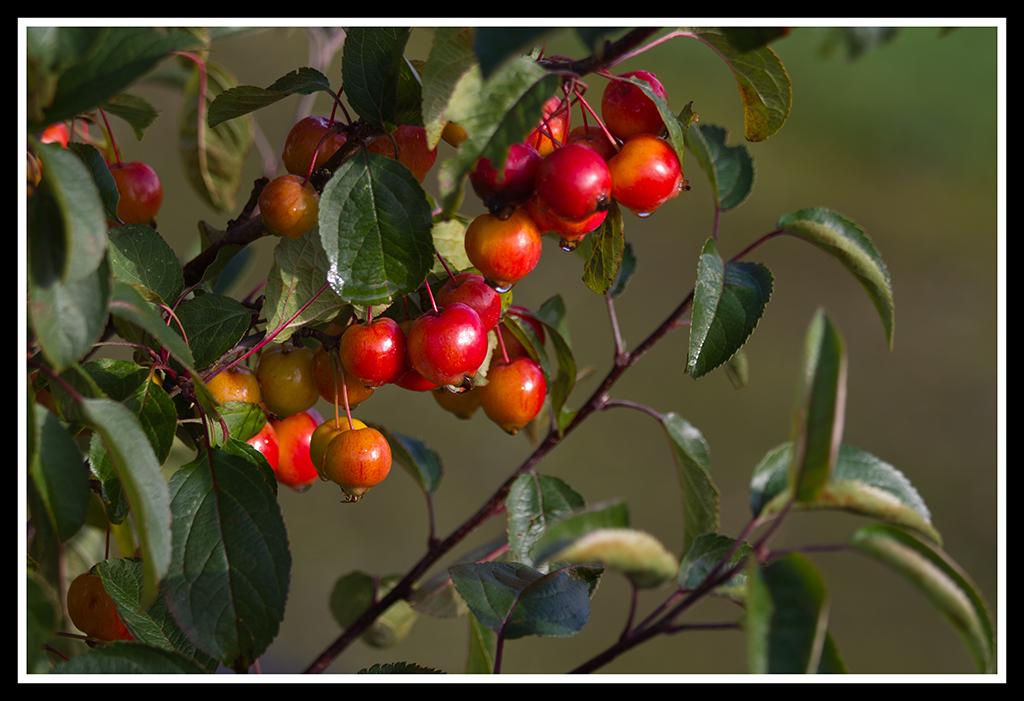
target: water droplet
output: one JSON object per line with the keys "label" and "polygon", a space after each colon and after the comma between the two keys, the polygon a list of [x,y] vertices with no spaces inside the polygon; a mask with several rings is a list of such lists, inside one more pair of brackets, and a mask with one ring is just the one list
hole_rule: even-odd
{"label": "water droplet", "polygon": [[564,239],[560,239],[559,246],[563,251],[570,252],[574,251],[579,245],[582,239],[575,240],[571,241]]}
{"label": "water droplet", "polygon": [[512,289],[514,283],[498,284],[500,283],[491,283],[491,285],[498,294],[502,294],[506,293]]}
{"label": "water droplet", "polygon": [[641,218],[646,218],[650,216],[654,212],[635,212],[636,216],[637,216]]}

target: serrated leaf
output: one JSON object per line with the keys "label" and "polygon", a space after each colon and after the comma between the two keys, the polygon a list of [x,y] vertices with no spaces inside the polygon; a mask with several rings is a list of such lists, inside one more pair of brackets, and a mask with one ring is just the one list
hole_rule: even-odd
{"label": "serrated leaf", "polygon": [[402,662],[397,663],[377,663],[368,668],[359,671],[358,674],[444,674],[445,672],[435,669],[421,666],[414,663]]}
{"label": "serrated leaf", "polygon": [[710,182],[717,207],[724,211],[728,211],[737,207],[747,199],[752,191],[755,178],[755,171],[752,158],[745,146],[726,146],[728,131],[722,127],[696,123],[685,134],[685,145],[697,158],[698,163]]}
{"label": "serrated leaf", "polygon": [[[680,565],[678,577],[678,584],[685,589],[692,590],[702,585],[715,568],[732,552],[732,556],[724,564],[717,574],[721,574],[741,562],[750,551],[750,547],[745,541],[737,546],[735,540],[726,536],[714,533],[707,533],[696,537]],[[735,574],[728,580],[713,589],[713,594],[739,600],[745,598],[747,576],[745,570]]]}
{"label": "serrated leaf", "polygon": [[792,424],[793,451],[790,478],[795,501],[817,501],[837,462],[843,432],[846,400],[847,362],[844,340],[828,314],[819,309],[809,327],[805,342],[802,363],[802,372]]}
{"label": "serrated leaf", "polygon": [[963,641],[981,673],[996,673],[996,643],[988,608],[976,585],[964,571],[941,549],[897,527],[885,524],[876,524],[858,530],[851,539],[850,544],[891,567],[916,586],[954,628]]}
{"label": "serrated leaf", "polygon": [[291,563],[287,534],[276,497],[263,471],[244,457],[213,449],[173,474],[170,485],[174,541],[172,565],[164,586],[167,605],[181,627],[198,647],[237,671],[245,670],[264,652],[278,632],[288,593]]}
{"label": "serrated leaf", "polygon": [[144,296],[151,296],[152,300],[169,305],[175,302],[183,286],[183,278],[180,264],[174,251],[156,231],[144,225],[126,225],[111,229],[109,233],[109,257],[112,273],[115,279],[130,284]]}
{"label": "serrated leaf", "polygon": [[555,348],[558,372],[549,384],[549,396],[553,413],[556,417],[560,417],[556,425],[561,435],[569,421],[568,415],[563,409],[575,385],[577,373],[577,365],[572,352],[564,302],[560,295],[555,295],[544,302],[538,310],[529,316],[541,322],[547,330],[547,334],[551,339]]}
{"label": "serrated leaf", "polygon": [[531,554],[534,563],[541,563],[549,560],[551,556],[594,530],[612,528],[629,528],[629,509],[624,502],[603,502],[576,510],[570,514],[547,524],[536,540]]}
{"label": "serrated leaf", "polygon": [[129,284],[114,280],[114,295],[109,307],[111,314],[141,328],[148,333],[180,363],[186,368],[191,370],[194,365],[193,354],[180,335],[171,330],[150,304]]}
{"label": "serrated leaf", "polygon": [[456,565],[449,569],[456,587],[480,622],[506,639],[513,639],[530,635],[565,637],[579,633],[589,618],[590,600],[595,582],[593,571],[585,568],[568,568],[545,575],[525,565],[518,563],[497,562]]}
{"label": "serrated leaf", "polygon": [[444,471],[440,456],[437,452],[424,442],[413,437],[390,431],[384,425],[368,422],[367,425],[376,429],[382,433],[390,445],[393,458],[419,483],[421,488],[428,494],[433,494],[439,486]]}
{"label": "serrated leaf", "polygon": [[604,528],[591,531],[568,546],[550,556],[549,560],[568,562],[574,564],[599,563],[610,570],[622,573],[638,588],[655,588],[676,577],[679,567],[677,560],[656,537],[642,531],[625,528]]}
{"label": "serrated leaf", "polygon": [[700,377],[727,362],[745,343],[760,321],[772,293],[773,279],[766,267],[753,263],[723,263],[712,238],[705,245],[699,262],[691,322],[687,372],[694,378]]}
{"label": "serrated leaf", "polygon": [[[30,465],[30,474],[40,501],[45,508],[45,513],[58,537],[63,542],[71,538],[85,522],[91,495],[87,471],[80,450],[57,416],[40,404],[35,404],[32,410],[35,417],[38,450]],[[35,518],[42,518],[44,514],[35,514]]]}
{"label": "serrated leaf", "polygon": [[837,213],[825,208],[809,208],[781,217],[777,223],[777,228],[817,246],[840,262],[858,281],[866,291],[882,320],[889,349],[893,349],[894,319],[893,292],[889,273],[873,243],[856,224]]}
{"label": "serrated leaf", "polygon": [[346,96],[353,110],[364,120],[386,132],[390,131],[387,125],[395,122],[398,103],[399,78],[404,64],[403,52],[410,33],[409,28],[393,27],[352,27],[347,30],[342,57],[342,79]]}
{"label": "serrated leaf", "polygon": [[237,86],[237,80],[231,72],[214,62],[205,63],[206,86],[207,94],[203,102],[202,116],[198,97],[199,83],[198,67],[193,73],[183,92],[179,125],[179,151],[183,161],[186,175],[194,190],[217,211],[224,213],[233,211],[236,207],[236,195],[241,185],[244,166],[253,142],[254,126],[251,118],[234,119],[210,128],[205,119],[215,98],[224,91]]}
{"label": "serrated leaf", "polygon": [[175,652],[157,648],[138,642],[115,642],[106,644],[58,664],[51,670],[50,674],[73,674],[78,675],[93,674],[201,674],[204,670],[195,662]]}
{"label": "serrated leaf", "polygon": [[144,563],[144,577],[141,601],[143,606],[147,606],[156,598],[159,582],[167,574],[171,561],[171,511],[167,485],[149,440],[135,415],[125,405],[106,399],[82,399],[81,406],[84,420],[102,439],[133,513]]}
{"label": "serrated leaf", "polygon": [[446,221],[441,221],[434,224],[432,230],[432,236],[434,247],[438,254],[444,258],[453,270],[463,271],[473,266],[465,251],[465,239],[466,225],[457,218]]}
{"label": "serrated leaf", "polygon": [[469,647],[465,674],[492,674],[494,669],[497,641],[497,634],[493,631],[480,623],[478,619],[470,612],[467,617],[469,622]]}
{"label": "serrated leaf", "polygon": [[682,553],[688,553],[695,539],[700,535],[717,532],[719,527],[720,493],[710,474],[710,458],[709,447],[701,432],[682,417],[672,412],[661,415],[661,423],[669,439],[680,482],[683,510],[684,527]]}
{"label": "serrated leaf", "polygon": [[231,297],[215,294],[204,294],[184,301],[176,308],[176,315],[181,327],[173,326],[186,340],[192,352],[195,364],[200,368],[209,366],[239,342],[252,322],[254,311]]}
{"label": "serrated leaf", "polygon": [[513,482],[505,502],[508,519],[507,529],[509,545],[517,560],[526,564],[534,564],[530,553],[549,524],[554,523],[583,508],[585,504],[583,498],[561,479],[552,476],[524,473]]}
{"label": "serrated leaf", "polygon": [[777,55],[767,46],[742,53],[733,47],[725,36],[717,29],[701,28],[694,31],[694,36],[711,47],[725,61],[734,74],[744,107],[745,138],[749,141],[762,141],[776,133],[788,119],[792,103],[792,88],[790,79]]}
{"label": "serrated leaf", "polygon": [[121,93],[105,103],[103,109],[106,113],[116,115],[128,123],[137,139],[141,141],[147,128],[153,124],[159,115],[158,111],[144,98],[126,93]]}
{"label": "serrated leaf", "polygon": [[460,77],[476,63],[476,58],[472,48],[474,29],[465,27],[439,27],[435,33],[423,74],[422,118],[426,129],[428,148],[435,148],[448,121],[446,114],[449,99]]}
{"label": "serrated leaf", "polygon": [[747,633],[747,653],[749,672],[756,674],[776,673],[791,674],[815,673],[818,669],[826,636],[829,608],[829,596],[823,580],[809,560],[801,554],[794,553],[774,561],[766,567],[760,568],[756,557],[751,557],[748,572],[748,592],[744,623]]}
{"label": "serrated leaf", "polygon": [[422,188],[409,171],[400,162],[365,151],[343,164],[325,188],[320,201],[319,230],[321,241],[329,262],[327,278],[336,294],[347,301],[368,304],[391,303],[396,297],[415,291],[424,280],[432,267],[434,254],[431,211]]}
{"label": "serrated leaf", "polygon": [[229,120],[237,118],[266,107],[294,94],[306,95],[322,91],[333,95],[328,78],[315,69],[308,67],[301,67],[277,80],[267,88],[245,85],[230,87],[219,94],[210,106],[207,123],[211,128]]}
{"label": "serrated leaf", "polygon": [[621,210],[614,199],[611,207],[601,226],[585,238],[590,252],[586,258],[582,279],[589,289],[598,294],[605,294],[610,290],[617,277],[624,256],[625,242],[623,235],[623,223]]}

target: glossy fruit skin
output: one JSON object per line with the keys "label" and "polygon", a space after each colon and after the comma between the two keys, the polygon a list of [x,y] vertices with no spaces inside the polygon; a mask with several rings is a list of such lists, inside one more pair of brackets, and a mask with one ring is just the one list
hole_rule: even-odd
{"label": "glossy fruit skin", "polygon": [[[399,125],[392,134],[398,147],[398,160],[410,170],[418,182],[422,183],[436,160],[437,154],[436,148],[431,151],[428,146],[425,127],[406,125]],[[387,136],[378,138],[367,147],[369,151],[394,159],[395,148],[391,141]]]}
{"label": "glossy fruit skin", "polygon": [[611,202],[612,176],[604,159],[593,149],[577,144],[572,144],[556,150],[542,161],[536,177],[536,196],[557,216],[571,220],[581,220],[609,207]]}
{"label": "glossy fruit skin", "polygon": [[500,295],[494,288],[487,284],[483,276],[479,274],[470,272],[463,272],[457,274],[444,283],[435,294],[435,299],[438,305],[442,307],[455,302],[461,302],[473,308],[478,314],[484,326],[485,331],[489,331],[496,326],[500,318],[502,304]]}
{"label": "glossy fruit skin", "polygon": [[260,431],[254,436],[247,441],[247,443],[261,453],[265,458],[272,469],[276,472],[278,468],[280,452],[280,444],[275,430],[269,419]]}
{"label": "glossy fruit skin", "polygon": [[[341,416],[336,423],[333,417],[325,421],[313,431],[309,444],[310,459],[316,469],[325,479],[324,468],[324,461],[327,449],[334,437],[351,429],[346,416]],[[353,418],[351,428],[359,429],[366,428],[366,424],[359,420]]]}
{"label": "glossy fruit skin", "polygon": [[67,148],[70,140],[70,130],[67,124],[63,122],[57,122],[47,127],[40,138],[41,143],[59,143],[62,147]]}
{"label": "glossy fruit skin", "polygon": [[97,574],[83,573],[74,579],[67,591],[67,608],[69,616],[76,627],[90,637],[106,641],[123,640],[128,642],[135,639],[118,614],[116,605],[103,586],[102,580]]}
{"label": "glossy fruit skin", "polygon": [[486,357],[488,348],[487,334],[477,313],[470,307],[461,303],[453,303],[436,312],[429,311],[418,317],[411,327],[406,339],[408,358],[411,366],[425,378],[436,385],[462,386],[475,375]]}
{"label": "glossy fruit skin", "polygon": [[[561,104],[561,99],[556,96],[548,100],[543,109],[543,117],[537,128],[530,133],[525,142],[535,148],[542,157],[547,156],[563,144],[565,139],[569,120],[569,113],[567,108],[556,114]],[[555,142],[541,131],[547,121],[546,131],[554,137]]]}
{"label": "glossy fruit skin", "polygon": [[150,225],[154,220],[162,204],[163,194],[161,183],[155,171],[145,163],[136,162],[114,163],[108,165],[119,194],[119,201],[117,207],[117,216],[125,224],[143,224]]}
{"label": "glossy fruit skin", "polygon": [[541,233],[535,223],[523,209],[519,208],[507,219],[503,221],[488,213],[481,214],[475,218],[466,231],[464,242],[466,254],[473,265],[497,291],[504,292],[530,273],[538,264],[542,251]]}
{"label": "glossy fruit skin", "polygon": [[416,370],[410,367],[406,373],[394,383],[397,386],[410,391],[420,392],[424,392],[436,389],[438,385],[426,379]]}
{"label": "glossy fruit skin", "polygon": [[505,362],[503,358],[496,358],[488,369],[487,384],[474,388],[479,394],[481,406],[488,417],[508,433],[514,434],[532,420],[540,411],[543,406],[547,389],[545,377],[539,365],[527,356],[517,356]]}
{"label": "glossy fruit skin", "polygon": [[279,458],[275,474],[278,481],[300,492],[305,491],[317,480],[318,474],[310,456],[310,443],[314,430],[323,423],[323,417],[314,409],[308,409],[280,420],[270,419],[279,442]]}
{"label": "glossy fruit skin", "polygon": [[601,128],[595,125],[581,126],[572,129],[566,139],[566,145],[577,144],[588,147],[598,152],[607,163],[618,151],[617,144],[612,142]]}
{"label": "glossy fruit skin", "polygon": [[454,393],[442,387],[430,392],[438,405],[445,410],[464,420],[469,420],[480,407],[479,393],[476,388],[460,393]]}
{"label": "glossy fruit skin", "polygon": [[260,384],[255,374],[246,366],[240,364],[222,371],[206,382],[207,388],[218,402],[222,404],[231,401],[240,401],[258,404],[261,400]]}
{"label": "glossy fruit skin", "polygon": [[652,213],[668,200],[678,196],[683,189],[683,175],[677,154],[668,142],[653,134],[641,133],[626,141],[621,150],[609,163],[613,178],[613,197],[621,204],[639,216],[644,216]]}
{"label": "glossy fruit skin", "polygon": [[258,200],[260,211],[265,229],[274,235],[296,240],[317,225],[319,209],[319,194],[302,176],[287,174],[271,180],[265,187]]}
{"label": "glossy fruit skin", "polygon": [[397,381],[408,369],[406,354],[405,334],[394,319],[386,317],[379,317],[368,324],[361,322],[349,326],[341,336],[338,353],[345,371],[364,385],[370,387],[377,387]]}
{"label": "glossy fruit skin", "polygon": [[314,351],[312,363],[313,380],[320,396],[329,403],[343,405],[346,394],[350,410],[354,408],[370,397],[377,388],[368,387],[349,374],[345,373],[342,365],[336,366],[322,345]]}
{"label": "glossy fruit skin", "polygon": [[[314,151],[332,126],[329,119],[319,116],[309,116],[295,123],[286,138],[282,151],[282,159],[286,170],[290,173],[304,177],[309,173]],[[322,166],[347,140],[346,134],[341,132],[331,135],[316,152],[314,171]]]}
{"label": "glossy fruit skin", "polygon": [[499,175],[499,171],[489,158],[481,158],[469,176],[473,190],[492,214],[503,219],[511,215],[514,207],[525,203],[534,194],[536,174],[543,157],[532,144],[511,144],[504,167],[504,172]]}
{"label": "glossy fruit skin", "polygon": [[535,196],[526,204],[526,211],[541,232],[551,232],[559,235],[562,240],[562,247],[570,250],[588,234],[602,225],[608,214],[608,209],[598,211],[587,217],[580,219],[568,219],[555,214],[541,197]]}
{"label": "glossy fruit skin", "polygon": [[332,481],[340,485],[350,501],[356,501],[367,491],[378,484],[386,478],[390,470],[392,462],[392,454],[388,442],[380,432],[371,427],[346,431],[338,435],[329,443],[324,462],[325,475]]}
{"label": "glossy fruit skin", "polygon": [[[601,102],[602,117],[608,130],[618,139],[624,141],[637,134],[644,133],[658,134],[664,126],[664,121],[655,103],[637,86],[624,81],[612,80],[606,85]],[[661,98],[667,100],[667,96],[664,87],[654,74],[647,71],[633,71],[618,76],[645,80],[650,84],[652,91]]]}
{"label": "glossy fruit skin", "polygon": [[289,345],[269,345],[263,352],[257,365],[256,374],[260,384],[263,403],[269,412],[279,417],[286,417],[311,408],[319,398],[312,368],[313,351],[304,347]]}

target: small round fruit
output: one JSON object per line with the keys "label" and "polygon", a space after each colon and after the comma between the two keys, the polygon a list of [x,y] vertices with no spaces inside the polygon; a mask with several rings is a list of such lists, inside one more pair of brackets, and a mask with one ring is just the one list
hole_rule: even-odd
{"label": "small round fruit", "polygon": [[473,190],[492,214],[504,219],[510,215],[515,206],[523,204],[533,195],[537,170],[542,160],[540,154],[532,145],[515,143],[510,147],[502,173],[494,166],[489,158],[481,158],[469,176]]}
{"label": "small round fruit", "polygon": [[376,387],[368,387],[349,374],[344,372],[342,365],[335,366],[334,362],[322,346],[315,350],[312,362],[313,378],[318,392],[323,399],[329,403],[342,405],[347,395],[349,409],[354,409],[374,393]]}
{"label": "small round fruit", "polygon": [[441,387],[431,392],[435,400],[440,407],[453,414],[460,419],[470,419],[480,406],[479,392],[475,389],[459,393],[454,393],[445,388]]}
{"label": "small round fruit", "polygon": [[295,240],[317,225],[319,209],[319,194],[302,176],[287,174],[271,180],[264,188],[258,199],[259,207],[265,229],[275,235]]}
{"label": "small round fruit", "polygon": [[497,291],[487,283],[482,275],[470,272],[462,272],[447,280],[434,296],[438,305],[442,307],[455,302],[461,302],[473,308],[478,314],[484,326],[485,331],[489,331],[496,326],[500,318],[502,304],[501,297]]}
{"label": "small round fruit", "polygon": [[40,138],[41,143],[58,143],[63,147],[67,149],[71,134],[68,125],[63,122],[57,122],[47,127]]}
{"label": "small round fruit", "polygon": [[473,265],[498,292],[505,292],[534,269],[538,263],[542,252],[541,232],[525,210],[520,208],[504,221],[486,212],[475,218],[466,231],[464,242],[466,254]]}
{"label": "small round fruit", "polygon": [[340,338],[338,354],[346,373],[351,375],[366,386],[377,387],[397,381],[408,369],[406,354],[405,335],[395,320],[387,317],[379,317],[368,324],[361,322],[349,326]]}
{"label": "small round fruit", "polygon": [[540,411],[543,406],[547,388],[543,372],[538,364],[526,355],[505,360],[497,357],[490,365],[487,375],[488,384],[473,388],[479,394],[480,404],[487,416],[507,432],[513,434],[530,422]]}
{"label": "small round fruit", "polygon": [[341,486],[349,501],[357,501],[367,491],[385,479],[391,469],[392,455],[388,442],[380,432],[370,426],[340,433],[329,443],[324,461],[324,471],[328,478]]}
{"label": "small round fruit", "polygon": [[261,400],[260,386],[255,374],[246,366],[239,364],[222,371],[206,382],[206,386],[218,403],[224,403],[232,401],[239,401],[259,404]]}
{"label": "small round fruit", "polygon": [[526,142],[536,148],[542,157],[549,155],[564,143],[569,121],[569,112],[567,108],[559,111],[562,102],[560,98],[556,96],[548,100],[543,109],[543,116],[537,128],[527,137]]}
{"label": "small round fruit", "polygon": [[577,144],[571,144],[558,149],[544,159],[538,170],[536,180],[536,193],[558,217],[573,220],[583,219],[609,207],[611,202],[612,176],[604,159],[593,149]]}
{"label": "small round fruit", "polygon": [[308,116],[295,124],[289,132],[282,151],[282,158],[285,168],[289,173],[305,177],[310,171],[310,166],[313,161],[313,155],[316,150],[314,170],[321,167],[347,140],[346,133],[333,133],[321,146],[320,144],[332,126],[329,119],[319,116]]}
{"label": "small round fruit", "polygon": [[156,173],[149,165],[140,162],[110,163],[109,168],[119,195],[117,210],[117,217],[125,224],[152,224],[162,204],[163,195],[161,183]]}
{"label": "small round fruit", "polygon": [[304,411],[314,406],[320,395],[313,377],[312,365],[313,351],[304,347],[297,347],[289,344],[268,346],[261,355],[256,371],[256,375],[260,385],[263,402],[269,412],[279,417],[284,417]]}
{"label": "small round fruit", "polygon": [[118,640],[131,641],[135,639],[118,614],[116,605],[111,597],[106,591],[100,577],[94,574],[84,573],[75,578],[67,590],[67,609],[72,622],[77,628],[90,637],[105,641],[113,641]]}
{"label": "small round fruit", "polygon": [[468,135],[465,128],[453,122],[448,122],[445,126],[441,136],[444,141],[450,145],[457,148],[468,139]]}
{"label": "small round fruit", "polygon": [[452,303],[437,312],[429,311],[417,318],[411,327],[406,339],[407,352],[410,365],[429,381],[437,385],[463,386],[474,376],[486,357],[488,348],[487,334],[477,313],[470,307],[461,303]]}
{"label": "small round fruit", "polygon": [[608,209],[602,210],[581,219],[568,219],[560,216],[553,212],[547,204],[539,195],[535,195],[526,205],[526,211],[541,232],[551,232],[559,235],[561,241],[560,245],[565,250],[573,250],[586,235],[602,225],[608,214]]}
{"label": "small round fruit", "polygon": [[[418,182],[422,183],[436,160],[437,154],[436,148],[432,150],[428,147],[425,127],[406,125],[400,125],[391,134],[398,146],[398,160],[410,170]],[[395,159],[395,147],[387,136],[378,138],[367,147],[369,151]]]}
{"label": "small round fruit", "polygon": [[581,125],[571,130],[566,140],[566,145],[577,144],[588,147],[598,152],[607,163],[618,151],[618,144],[612,141],[600,126],[593,125],[585,126]]}
{"label": "small round fruit", "polygon": [[280,451],[280,447],[276,432],[269,419],[260,431],[254,436],[247,441],[247,443],[261,453],[265,458],[272,469],[276,472],[278,468]]}
{"label": "small round fruit", "polygon": [[323,417],[314,409],[308,409],[280,420],[270,419],[279,442],[279,458],[275,473],[278,481],[300,492],[307,490],[319,476],[310,455],[310,443],[314,430],[323,423]]}
{"label": "small round fruit", "polygon": [[[612,80],[606,85],[601,102],[602,117],[608,130],[617,138],[624,141],[639,133],[658,134],[664,126],[664,121],[656,104],[638,86],[624,80]],[[641,79],[648,82],[653,93],[664,100],[668,99],[663,86],[653,73],[646,71],[634,71],[622,74],[618,77]]]}
{"label": "small round fruit", "polygon": [[678,196],[682,190],[684,181],[679,159],[674,149],[668,142],[652,134],[640,133],[627,140],[619,153],[609,161],[613,182],[612,194],[615,200],[639,216],[648,216],[668,200]]}
{"label": "small round fruit", "polygon": [[[328,446],[334,437],[351,429],[347,417],[343,416],[336,421],[331,417],[315,429],[311,436],[309,444],[309,452],[311,461],[320,474],[326,478],[324,471],[324,460]],[[366,424],[357,419],[352,419],[352,428],[358,429],[366,428]]]}

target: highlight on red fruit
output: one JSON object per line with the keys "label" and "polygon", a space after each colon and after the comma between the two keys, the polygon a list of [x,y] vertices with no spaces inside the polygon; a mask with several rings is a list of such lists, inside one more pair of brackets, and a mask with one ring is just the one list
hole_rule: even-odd
{"label": "highlight on red fruit", "polygon": [[269,419],[257,434],[248,440],[247,443],[261,453],[275,472],[277,471],[279,462],[280,448],[276,432]]}
{"label": "highlight on red fruit", "polygon": [[[426,135],[426,131],[424,127],[408,125],[400,125],[391,134],[397,144],[398,150],[398,160],[410,170],[418,182],[422,183],[436,160],[437,154],[437,149],[429,149]],[[387,136],[378,138],[367,146],[369,151],[395,159],[395,147]]]}
{"label": "highlight on red fruit", "polygon": [[108,165],[119,195],[117,210],[117,217],[125,224],[152,224],[162,204],[163,192],[161,183],[155,171],[147,164],[140,162],[116,162]]}
{"label": "highlight on red fruit", "polygon": [[[639,86],[623,80],[612,80],[606,85],[601,102],[602,117],[607,128],[618,139],[624,141],[639,133],[659,133],[664,126],[664,120],[655,102],[645,94]],[[634,71],[622,74],[618,77],[639,79],[648,82],[653,93],[662,99],[668,101],[664,87],[654,74],[648,71]]]}
{"label": "highlight on red fruit", "polygon": [[442,307],[455,302],[461,302],[473,308],[478,314],[484,326],[485,331],[489,331],[496,326],[500,318],[502,303],[500,294],[484,280],[483,275],[471,272],[462,272],[447,280],[439,289],[435,295],[435,299],[438,305]]}
{"label": "highlight on red fruit", "polygon": [[406,338],[408,358],[411,366],[425,378],[437,385],[465,386],[476,374],[486,357],[488,348],[487,334],[477,313],[469,306],[457,302],[448,305],[436,312],[429,310],[415,320]]}
{"label": "highlight on red fruit", "polygon": [[385,438],[378,430],[371,427],[364,427],[342,432],[333,438],[328,445],[324,460],[324,472],[327,477],[339,485],[349,501],[357,501],[371,488],[383,481],[390,472],[392,457],[390,446]]}
{"label": "highlight on red fruit", "polygon": [[508,219],[502,220],[488,213],[477,216],[467,229],[464,240],[465,252],[471,263],[498,292],[505,292],[531,272],[539,262],[542,251],[541,233],[536,224],[524,209],[518,207]]}
{"label": "highlight on red fruit", "polygon": [[304,181],[304,177],[292,174],[286,174],[270,181],[264,188],[259,197],[258,202],[264,226],[271,234],[291,239],[297,239],[317,225],[318,221],[320,195],[310,183]]}
{"label": "highlight on red fruit", "polygon": [[338,354],[345,371],[364,385],[370,387],[377,387],[397,381],[408,369],[406,354],[405,334],[394,319],[386,317],[379,317],[368,323],[359,322],[348,327],[340,338]]}
{"label": "highlight on red fruit", "polygon": [[507,432],[514,434],[537,416],[543,406],[547,388],[545,377],[538,363],[528,356],[517,356],[506,361],[502,358],[494,358],[488,370],[487,383],[474,389],[479,394],[480,404],[487,416]]}
{"label": "highlight on red fruit", "polygon": [[347,140],[347,135],[343,132],[334,133],[325,142],[323,140],[333,125],[328,118],[320,116],[308,116],[297,122],[288,133],[282,151],[282,158],[285,168],[289,173],[305,177],[310,171],[314,152],[317,152],[313,170],[321,167]]}
{"label": "highlight on red fruit", "polygon": [[474,191],[491,213],[503,219],[510,216],[515,206],[523,204],[533,195],[537,170],[542,160],[540,153],[532,145],[515,143],[510,147],[503,171],[488,158],[481,158],[470,175],[470,181]]}
{"label": "highlight on red fruit", "polygon": [[309,409],[278,420],[269,419],[278,438],[279,452],[278,464],[275,473],[278,481],[300,492],[305,491],[317,480],[318,474],[310,456],[310,443],[314,430],[324,422],[322,416],[314,409]]}
{"label": "highlight on red fruit", "polygon": [[557,216],[571,220],[583,219],[609,207],[611,201],[612,177],[605,160],[593,149],[577,144],[570,144],[556,150],[543,160],[538,170],[536,180],[536,196],[545,202],[548,208]]}
{"label": "highlight on red fruit", "polygon": [[618,154],[609,161],[613,182],[613,197],[621,205],[629,209],[635,214],[642,217],[648,216],[668,200],[676,197],[683,191],[684,183],[680,162],[676,151],[667,141],[653,134],[640,133],[627,140]]}

